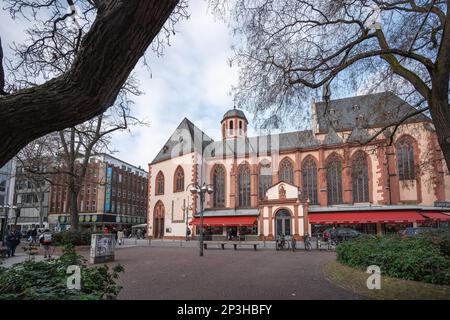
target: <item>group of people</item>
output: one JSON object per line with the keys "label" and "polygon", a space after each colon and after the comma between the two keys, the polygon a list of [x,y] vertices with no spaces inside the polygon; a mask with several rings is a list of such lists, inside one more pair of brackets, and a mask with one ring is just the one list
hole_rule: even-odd
{"label": "group of people", "polygon": [[[45,229],[42,233],[39,233],[37,227],[35,227],[27,232],[26,236],[29,242],[33,244],[37,244],[38,239],[44,250],[44,258],[51,258],[52,233],[49,229]],[[16,226],[12,226],[10,230],[7,233],[5,239],[4,239],[7,251],[6,254],[8,258],[15,256],[16,249],[19,245],[21,241],[22,235],[18,228]]]}
{"label": "group of people", "polygon": [[145,239],[145,232],[141,229],[133,229],[133,230],[129,228],[122,229],[122,228],[118,229],[114,227],[112,228],[104,227],[103,232],[103,234],[114,234],[115,236],[115,241],[120,245],[124,244],[123,243],[123,239],[126,238],[130,238]]}

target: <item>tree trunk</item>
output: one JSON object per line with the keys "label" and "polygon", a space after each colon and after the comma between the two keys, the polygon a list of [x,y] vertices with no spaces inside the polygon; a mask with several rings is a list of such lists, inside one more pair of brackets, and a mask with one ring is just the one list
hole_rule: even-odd
{"label": "tree trunk", "polygon": [[70,202],[71,224],[71,228],[69,228],[73,231],[78,231],[79,229],[79,217],[78,200],[78,196],[80,189],[79,185],[78,185],[76,180],[74,177],[70,177],[70,184],[68,190],[69,188],[70,196]]}
{"label": "tree trunk", "polygon": [[[430,111],[436,131],[437,138],[445,160],[448,171],[450,172],[450,110],[449,106],[447,93],[447,89],[441,88],[436,88],[443,86],[440,84],[433,84],[432,101],[429,103],[430,107]],[[448,87],[448,81],[447,84]]]}
{"label": "tree trunk", "polygon": [[0,96],[0,168],[29,142],[51,132],[77,125],[102,113],[113,104],[120,89],[133,69],[161,28],[177,4],[179,0],[109,0],[101,3],[97,16],[90,30],[83,39],[80,49],[70,69],[62,75],[41,85],[19,91],[8,96]]}
{"label": "tree trunk", "polygon": [[44,195],[45,194],[41,193],[41,197],[38,198],[38,202],[39,206],[38,205],[39,215],[39,227],[42,228],[43,226],[43,214],[44,216],[43,208],[43,204],[44,198],[43,200]]}

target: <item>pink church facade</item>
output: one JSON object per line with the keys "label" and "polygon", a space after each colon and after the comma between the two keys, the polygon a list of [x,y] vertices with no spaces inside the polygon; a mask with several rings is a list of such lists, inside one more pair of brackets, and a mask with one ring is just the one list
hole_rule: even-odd
{"label": "pink church facade", "polygon": [[300,239],[305,233],[312,234],[332,225],[349,226],[364,232],[380,234],[394,232],[407,226],[428,225],[447,227],[450,218],[448,205],[450,200],[450,176],[443,161],[431,120],[423,115],[412,117],[399,126],[394,133],[388,132],[397,121],[415,110],[392,93],[382,93],[330,101],[328,105],[313,102],[311,106],[311,129],[307,130],[253,137],[247,137],[248,120],[242,111],[234,109],[227,111],[220,124],[222,135],[221,141],[214,141],[187,119],[183,120],[156,157],[149,165],[148,234],[156,238],[184,239],[186,235],[195,236],[198,232],[200,205],[198,196],[190,194],[189,185],[205,183],[213,187],[214,192],[206,197],[204,205],[204,224],[209,235],[241,236],[250,235],[273,241],[277,234],[288,234]]}

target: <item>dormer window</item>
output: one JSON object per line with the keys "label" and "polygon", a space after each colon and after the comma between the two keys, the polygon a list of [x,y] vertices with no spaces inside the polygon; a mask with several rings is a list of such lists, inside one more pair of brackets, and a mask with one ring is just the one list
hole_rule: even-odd
{"label": "dormer window", "polygon": [[359,111],[360,110],[360,106],[357,104],[356,104],[352,106],[353,111]]}
{"label": "dormer window", "polygon": [[168,150],[168,146],[164,146],[163,149],[163,153],[166,153]]}

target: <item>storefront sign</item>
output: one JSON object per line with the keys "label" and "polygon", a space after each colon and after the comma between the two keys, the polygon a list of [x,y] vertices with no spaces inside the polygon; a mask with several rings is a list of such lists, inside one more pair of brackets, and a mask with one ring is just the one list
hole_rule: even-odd
{"label": "storefront sign", "polygon": [[450,208],[450,201],[442,201],[440,202],[435,202],[434,205],[436,207],[441,207]]}
{"label": "storefront sign", "polygon": [[97,220],[97,215],[92,215],[91,220],[92,222],[96,222]]}
{"label": "storefront sign", "polygon": [[90,262],[93,264],[114,261],[114,234],[92,234],[91,239]]}
{"label": "storefront sign", "polygon": [[106,177],[105,197],[105,209],[104,207],[105,212],[110,212],[111,210],[111,186],[113,170],[111,166],[107,168]]}

